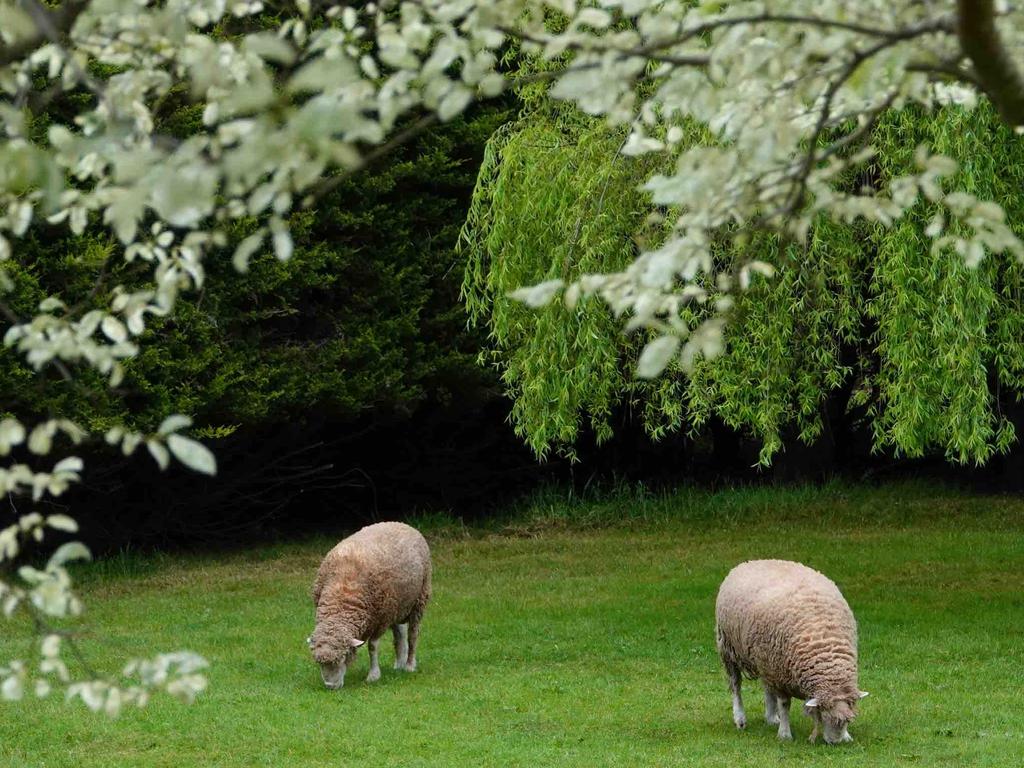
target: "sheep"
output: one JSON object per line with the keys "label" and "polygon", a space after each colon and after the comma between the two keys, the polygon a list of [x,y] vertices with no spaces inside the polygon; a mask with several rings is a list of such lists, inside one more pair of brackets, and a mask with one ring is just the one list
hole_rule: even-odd
{"label": "sheep", "polygon": [[820,728],[828,744],[853,741],[846,727],[856,714],[857,700],[869,695],[858,688],[857,627],[852,611],[836,585],[824,575],[801,564],[782,560],[753,560],[735,566],[722,582],[716,602],[716,645],[731,686],[734,724],[741,730],[747,725],[741,698],[741,675],[762,679],[765,689],[765,721],[778,725],[778,738],[792,740],[789,718],[790,698],[805,699],[804,713],[815,720],[810,740],[814,744]]}
{"label": "sheep", "polygon": [[324,684],[331,690],[343,687],[346,670],[352,664],[358,648],[368,642],[371,666],[366,681],[375,683],[381,675],[378,659],[379,639],[389,626],[392,630],[396,657],[394,667],[411,672],[416,670],[416,652],[421,619],[431,594],[431,563],[429,545],[417,530],[402,523],[386,522],[367,526],[338,543],[325,557],[317,573],[312,592],[316,613],[316,626],[307,643],[320,669]]}

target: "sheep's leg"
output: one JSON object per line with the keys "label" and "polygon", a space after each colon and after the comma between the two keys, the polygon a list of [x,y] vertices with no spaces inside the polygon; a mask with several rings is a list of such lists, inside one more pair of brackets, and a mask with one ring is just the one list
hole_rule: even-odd
{"label": "sheep's leg", "polygon": [[420,625],[431,591],[430,573],[428,573],[422,588],[421,593],[413,607],[406,621],[408,629],[407,634],[407,655],[405,670],[411,672],[415,671],[417,667],[416,654]]}
{"label": "sheep's leg", "polygon": [[777,709],[776,693],[766,686],[764,693],[765,709],[765,719],[768,724],[778,725],[780,721]]}
{"label": "sheep's leg", "polygon": [[380,679],[381,673],[378,655],[379,650],[380,638],[370,638],[368,642],[370,661],[370,669],[367,677],[366,682],[370,683],[375,682]]}
{"label": "sheep's leg", "polygon": [[391,627],[393,636],[395,655],[394,669],[405,669],[408,659],[409,644],[408,643],[408,624],[396,624]]}
{"label": "sheep's leg", "polygon": [[741,696],[741,673],[739,667],[731,664],[726,664],[726,669],[729,679],[730,688],[732,695],[733,720],[738,729],[744,729],[746,726],[746,719]]}
{"label": "sheep's leg", "polygon": [[784,740],[792,740],[792,735],[789,716],[791,699],[787,696],[781,695],[776,696],[776,709],[779,725],[778,734],[778,738]]}
{"label": "sheep's leg", "polygon": [[415,671],[417,666],[416,658],[416,654],[420,625],[422,617],[422,607],[417,607],[408,619],[408,637],[407,641],[408,649],[405,670],[411,672]]}
{"label": "sheep's leg", "polygon": [[824,730],[821,725],[821,713],[817,707],[810,708],[804,707],[804,714],[810,717],[812,722],[814,723],[814,727],[811,730],[811,735],[807,740],[813,743],[818,740],[818,734]]}

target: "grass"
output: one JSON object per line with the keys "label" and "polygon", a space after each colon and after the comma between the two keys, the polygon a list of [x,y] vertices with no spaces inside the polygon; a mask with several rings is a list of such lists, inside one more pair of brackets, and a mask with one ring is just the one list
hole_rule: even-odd
{"label": "grass", "polygon": [[[836,485],[817,489],[684,492],[662,497],[627,492],[588,502],[548,494],[487,528],[466,529],[433,519],[430,528],[435,564],[435,595],[424,626],[419,673],[392,672],[389,642],[383,680],[365,685],[366,657],[362,654],[340,693],[325,690],[303,644],[312,624],[308,587],[328,539],[218,555],[122,557],[95,564],[82,574],[94,662],[113,668],[127,655],[189,647],[211,659],[211,689],[191,708],[163,698],[113,721],[56,701],[0,705],[0,767],[17,768],[112,766],[350,766],[740,766],[782,761],[796,766],[1020,766],[1024,761],[1024,729],[1019,712],[1024,674],[1024,501],[1007,497],[973,497],[915,484],[867,488]],[[834,748],[806,743],[811,723],[793,707],[794,743],[779,743],[760,713],[760,685],[746,683],[748,731],[738,733],[731,723],[729,697],[712,639],[714,592],[730,566],[745,559],[768,556],[797,559],[821,569],[838,581],[861,623],[861,686],[872,692],[851,728],[855,743]],[[0,638],[0,660],[25,651],[24,639]]]}

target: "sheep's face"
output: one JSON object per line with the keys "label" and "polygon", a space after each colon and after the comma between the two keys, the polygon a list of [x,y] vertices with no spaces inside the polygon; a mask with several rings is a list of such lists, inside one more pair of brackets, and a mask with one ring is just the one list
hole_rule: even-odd
{"label": "sheep's face", "polygon": [[848,731],[848,725],[856,715],[856,702],[869,694],[861,691],[856,697],[849,699],[840,699],[830,702],[820,702],[815,698],[809,699],[804,706],[805,713],[814,718],[816,722],[823,732],[823,738],[827,744],[836,744],[853,741],[852,737]]}
{"label": "sheep's face", "polygon": [[358,647],[362,645],[364,641],[351,638],[330,638],[318,637],[315,633],[306,639],[315,660],[320,667],[321,675],[326,688],[333,690],[343,687],[345,675],[348,667],[354,660]]}
{"label": "sheep's face", "polygon": [[336,661],[334,662],[320,662],[321,675],[324,683],[328,689],[335,690],[343,687],[345,675],[347,668],[345,661]]}

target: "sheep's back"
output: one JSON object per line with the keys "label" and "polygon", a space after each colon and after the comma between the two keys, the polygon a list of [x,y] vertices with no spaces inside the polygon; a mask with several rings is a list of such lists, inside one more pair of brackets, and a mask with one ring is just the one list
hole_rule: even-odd
{"label": "sheep's back", "polygon": [[725,657],[740,667],[746,675],[762,678],[771,685],[794,696],[801,696],[823,675],[856,676],[856,624],[851,610],[836,585],[821,573],[798,563],[774,560],[745,562],[735,567],[722,583],[716,603],[716,620],[718,641]]}
{"label": "sheep's back", "polygon": [[357,595],[365,610],[384,625],[405,619],[425,591],[429,592],[431,573],[430,551],[425,539],[416,529],[402,523],[386,522],[367,526],[338,543],[325,557],[319,569],[314,593],[330,582],[341,581],[346,585],[346,592]]}

